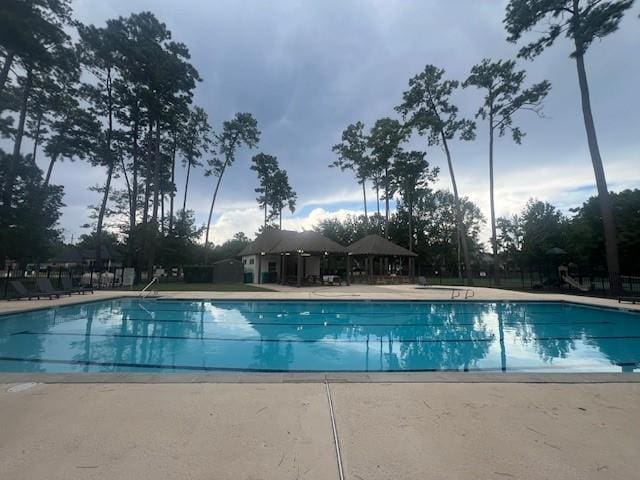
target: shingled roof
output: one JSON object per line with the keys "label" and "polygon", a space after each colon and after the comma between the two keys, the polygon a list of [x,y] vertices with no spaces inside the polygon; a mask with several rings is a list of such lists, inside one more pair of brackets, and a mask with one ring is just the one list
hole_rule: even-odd
{"label": "shingled roof", "polygon": [[256,239],[244,248],[237,256],[243,256],[254,255],[262,253],[273,253],[272,251],[277,244],[290,237],[297,235],[297,232],[287,230],[267,229],[262,234],[257,235]]}
{"label": "shingled roof", "polygon": [[365,237],[355,242],[348,247],[349,253],[353,255],[367,255],[415,257],[417,254],[374,234]]}
{"label": "shingled roof", "polygon": [[272,253],[283,253],[301,251],[318,253],[322,252],[335,253],[342,253],[346,254],[348,252],[347,248],[343,246],[315,231],[304,231],[292,236],[288,237],[274,247]]}
{"label": "shingled roof", "polygon": [[269,229],[258,235],[255,240],[241,251],[238,255],[241,256],[256,255],[261,253],[270,254],[291,253],[299,251],[314,253],[326,252],[331,253],[342,253],[346,254],[349,251],[341,245],[314,231],[297,232],[285,230]]}

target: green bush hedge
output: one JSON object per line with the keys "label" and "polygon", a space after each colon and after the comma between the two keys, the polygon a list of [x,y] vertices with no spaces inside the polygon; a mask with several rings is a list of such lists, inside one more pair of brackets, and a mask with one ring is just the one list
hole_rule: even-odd
{"label": "green bush hedge", "polygon": [[190,266],[184,266],[183,270],[184,278],[185,283],[212,283],[213,277],[214,265],[192,265]]}

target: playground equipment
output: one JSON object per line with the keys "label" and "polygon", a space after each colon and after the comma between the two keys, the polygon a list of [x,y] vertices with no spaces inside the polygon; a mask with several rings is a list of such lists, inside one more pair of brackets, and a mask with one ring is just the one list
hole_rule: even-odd
{"label": "playground equipment", "polygon": [[570,286],[574,288],[583,292],[590,291],[587,287],[582,286],[578,281],[569,275],[567,266],[562,265],[558,267],[559,278],[564,282]]}

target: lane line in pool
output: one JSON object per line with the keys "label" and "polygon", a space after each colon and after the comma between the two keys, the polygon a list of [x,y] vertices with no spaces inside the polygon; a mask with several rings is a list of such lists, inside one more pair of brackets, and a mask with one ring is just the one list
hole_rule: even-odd
{"label": "lane line in pool", "polygon": [[[295,317],[288,322],[269,322],[247,321],[209,321],[166,319],[138,318],[121,319],[121,322],[135,322],[158,323],[205,325],[252,325],[304,327],[311,326],[366,327],[412,327],[435,326],[449,327],[454,326],[474,326],[478,322],[461,322],[439,323],[432,322],[424,323],[379,323],[375,322],[363,323],[351,323],[347,320],[344,322],[296,322]],[[574,322],[570,321],[564,322],[534,322],[524,321],[526,325],[546,326],[567,325],[612,325],[616,323],[611,321],[583,322]],[[86,317],[82,317],[56,322],[56,324],[70,323],[89,319]],[[521,322],[513,321],[502,321],[505,326],[517,325]]]}
{"label": "lane line in pool", "polygon": [[[286,373],[290,372],[307,373],[321,373],[327,370],[293,369],[266,369],[235,367],[212,367],[196,365],[171,365],[119,362],[107,362],[80,360],[70,360],[14,357],[6,357],[0,356],[0,362],[16,362],[42,364],[57,364],[81,366],[91,366],[142,369],[219,372],[241,372],[254,373],[263,372]],[[369,370],[369,372],[406,372],[410,373],[451,372],[501,372],[500,367],[490,368],[462,368],[438,368]],[[509,367],[506,371],[515,372],[541,372],[540,367],[524,366],[520,367]],[[639,366],[640,362],[630,361],[632,362],[617,362],[608,364],[620,367],[632,366]],[[366,373],[361,370],[336,369],[328,371],[334,373]],[[555,367],[547,364],[542,370],[546,371],[563,370],[561,366]],[[585,367],[602,366],[602,363],[576,365],[580,368]]]}
{"label": "lane line in pool", "polygon": [[337,428],[335,418],[333,405],[331,393],[329,383],[325,378],[325,385],[326,389],[332,427],[334,443],[338,468],[339,476],[340,480],[344,480],[344,475],[341,457],[341,453],[339,441]]}
{"label": "lane line in pool", "polygon": [[[147,335],[121,334],[106,334],[90,333],[88,337],[117,338],[163,339],[178,340],[217,341],[240,342],[313,343],[363,343],[367,340],[337,339],[316,339],[282,338],[278,339],[270,338],[244,338],[210,337],[199,336],[197,337],[175,336]],[[392,341],[400,343],[457,343],[480,342],[494,342],[495,336],[488,338],[435,339],[428,339],[414,338],[410,339],[392,338]],[[566,337],[535,337],[530,339],[534,341],[581,340],[640,340],[640,336],[568,336]],[[77,336],[86,337],[87,333],[65,332],[43,332],[22,331],[9,334],[12,336],[25,335],[48,336]]]}

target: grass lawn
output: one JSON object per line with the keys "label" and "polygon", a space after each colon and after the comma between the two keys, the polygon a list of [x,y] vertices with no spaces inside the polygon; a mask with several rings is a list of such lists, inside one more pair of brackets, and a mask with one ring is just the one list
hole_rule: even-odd
{"label": "grass lawn", "polygon": [[[157,291],[210,291],[233,292],[245,292],[274,291],[270,289],[249,284],[235,283],[223,284],[201,283],[168,282],[167,282],[162,283],[157,283],[152,286],[150,290]],[[144,287],[141,286],[135,290],[140,290]]]}

